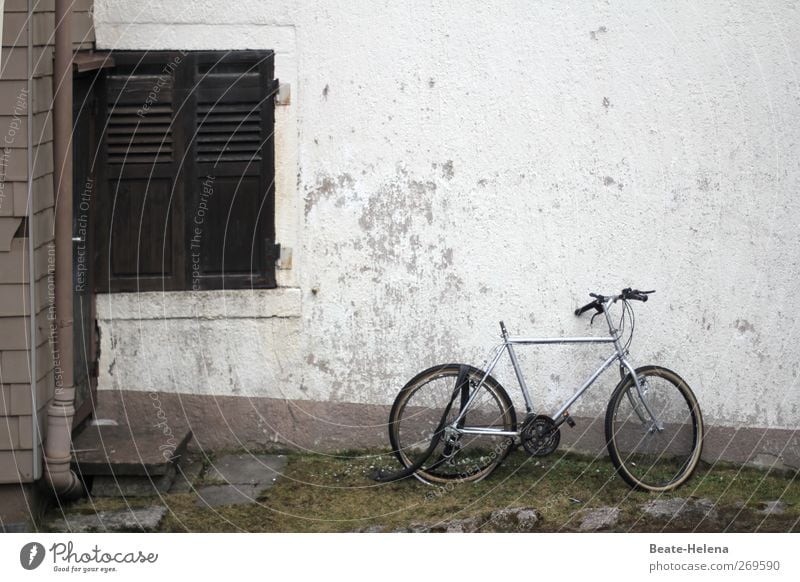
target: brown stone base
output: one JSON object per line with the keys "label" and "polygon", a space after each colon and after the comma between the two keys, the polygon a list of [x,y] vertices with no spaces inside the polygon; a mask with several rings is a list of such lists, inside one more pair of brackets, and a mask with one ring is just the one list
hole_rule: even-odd
{"label": "brown stone base", "polygon": [[[390,407],[379,405],[224,396],[193,395],[127,391],[100,391],[97,418],[111,418],[122,424],[145,423],[176,434],[183,429],[191,429],[195,437],[189,448],[205,450],[240,448],[275,450],[283,449],[325,452],[369,448],[389,448],[387,424]],[[757,465],[767,468],[798,470],[800,466],[800,432],[782,429],[711,427],[707,426],[703,457],[706,462],[726,461]],[[583,453],[605,455],[605,443],[602,419],[574,417],[576,428],[562,427],[561,448]]]}
{"label": "brown stone base", "polygon": [[189,445],[190,449],[216,450],[236,448],[305,450],[311,452],[326,452],[358,448],[389,447],[387,423],[390,406],[246,397],[174,394],[132,391],[99,391],[96,418],[113,419],[123,426],[141,422],[176,435],[187,428],[195,435]]}
{"label": "brown stone base", "polygon": [[0,488],[0,532],[25,532],[35,530],[34,523],[38,522],[44,510],[49,498],[47,492],[40,486],[36,484],[2,484]]}
{"label": "brown stone base", "polygon": [[[702,461],[709,463],[724,461],[739,464],[746,464],[768,469],[800,471],[800,432],[784,429],[752,428],[738,428],[706,425]],[[597,419],[573,417],[576,422],[576,428],[561,427],[561,449],[568,448],[577,452],[593,454],[605,454],[604,419]]]}

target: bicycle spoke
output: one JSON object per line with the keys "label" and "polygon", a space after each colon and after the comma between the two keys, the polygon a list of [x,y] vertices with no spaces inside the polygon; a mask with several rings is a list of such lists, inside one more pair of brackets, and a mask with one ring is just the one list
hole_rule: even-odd
{"label": "bicycle spoke", "polygon": [[639,487],[668,490],[686,478],[696,462],[698,456],[700,439],[698,417],[691,402],[679,385],[669,378],[651,375],[646,378],[647,390],[645,395],[647,407],[653,414],[655,421],[644,410],[646,406],[632,381],[622,394],[618,395],[612,417],[607,419],[610,450],[623,475]]}
{"label": "bicycle spoke", "polygon": [[429,481],[475,480],[487,476],[507,453],[509,446],[499,435],[485,434],[462,434],[457,430],[462,427],[482,427],[508,431],[515,431],[513,410],[502,388],[491,378],[478,388],[484,374],[472,367],[466,382],[459,382],[457,375],[459,367],[453,366],[430,371],[416,382],[412,382],[393,411],[394,424],[391,434],[394,441],[399,443],[398,454],[405,467],[419,461],[426,452],[445,411],[447,411],[440,442],[423,463],[418,477]]}

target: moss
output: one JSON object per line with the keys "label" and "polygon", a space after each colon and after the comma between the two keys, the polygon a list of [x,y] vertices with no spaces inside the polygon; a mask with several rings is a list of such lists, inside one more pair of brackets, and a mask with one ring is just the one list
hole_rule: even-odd
{"label": "moss", "polygon": [[[541,517],[536,527],[541,531],[573,531],[579,526],[582,509],[609,506],[620,508],[620,517],[614,531],[800,531],[800,487],[795,477],[726,465],[700,468],[690,482],[674,493],[658,495],[631,490],[617,475],[608,459],[559,453],[536,460],[517,450],[489,477],[478,483],[431,487],[411,478],[398,483],[378,484],[368,478],[373,467],[394,464],[386,454],[374,451],[346,451],[333,456],[290,453],[284,475],[253,504],[216,508],[198,507],[194,494],[172,494],[161,497],[122,500],[106,499],[76,503],[72,509],[81,513],[160,503],[169,508],[161,531],[224,532],[344,532],[378,525],[388,532],[415,523],[430,524],[453,519],[480,518],[497,509],[525,506],[535,508]],[[655,519],[643,513],[642,506],[648,501],[673,497],[709,499],[715,505],[716,517],[711,519],[701,514],[684,515],[679,519]],[[780,499],[787,505],[784,515],[767,517],[758,511],[764,501]]]}

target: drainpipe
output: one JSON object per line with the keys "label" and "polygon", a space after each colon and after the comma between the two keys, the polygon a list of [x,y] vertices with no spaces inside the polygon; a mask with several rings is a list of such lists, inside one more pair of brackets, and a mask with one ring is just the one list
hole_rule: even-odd
{"label": "drainpipe", "polygon": [[[38,404],[38,368],[37,357],[38,333],[36,321],[36,276],[34,219],[33,188],[34,177],[33,152],[34,147],[32,142],[34,134],[33,123],[33,47],[32,26],[34,10],[33,5],[33,0],[28,0],[26,29],[27,37],[27,56],[26,60],[27,78],[27,149],[26,153],[27,185],[27,229],[29,277],[29,305],[31,306],[29,315],[30,351],[30,378],[32,443],[40,443],[39,427]],[[40,446],[34,445],[33,450],[33,468],[32,473],[34,481],[40,479],[42,475],[42,454]]]}
{"label": "drainpipe", "polygon": [[47,438],[45,446],[45,477],[55,494],[63,498],[77,497],[83,493],[82,483],[70,468],[71,454],[71,433],[74,414],[73,344],[72,233],[73,212],[72,207],[72,67],[71,0],[55,0],[55,54],[53,74],[54,91],[53,116],[54,189],[56,198],[55,219],[55,292],[57,361],[61,369],[61,381],[57,369],[54,397],[47,409]]}

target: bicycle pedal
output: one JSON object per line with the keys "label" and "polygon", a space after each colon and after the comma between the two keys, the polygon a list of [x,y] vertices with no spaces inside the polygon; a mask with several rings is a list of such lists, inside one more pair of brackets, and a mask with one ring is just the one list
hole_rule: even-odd
{"label": "bicycle pedal", "polygon": [[570,428],[574,428],[576,425],[575,421],[566,413],[564,414],[565,420],[565,421],[568,425]]}

